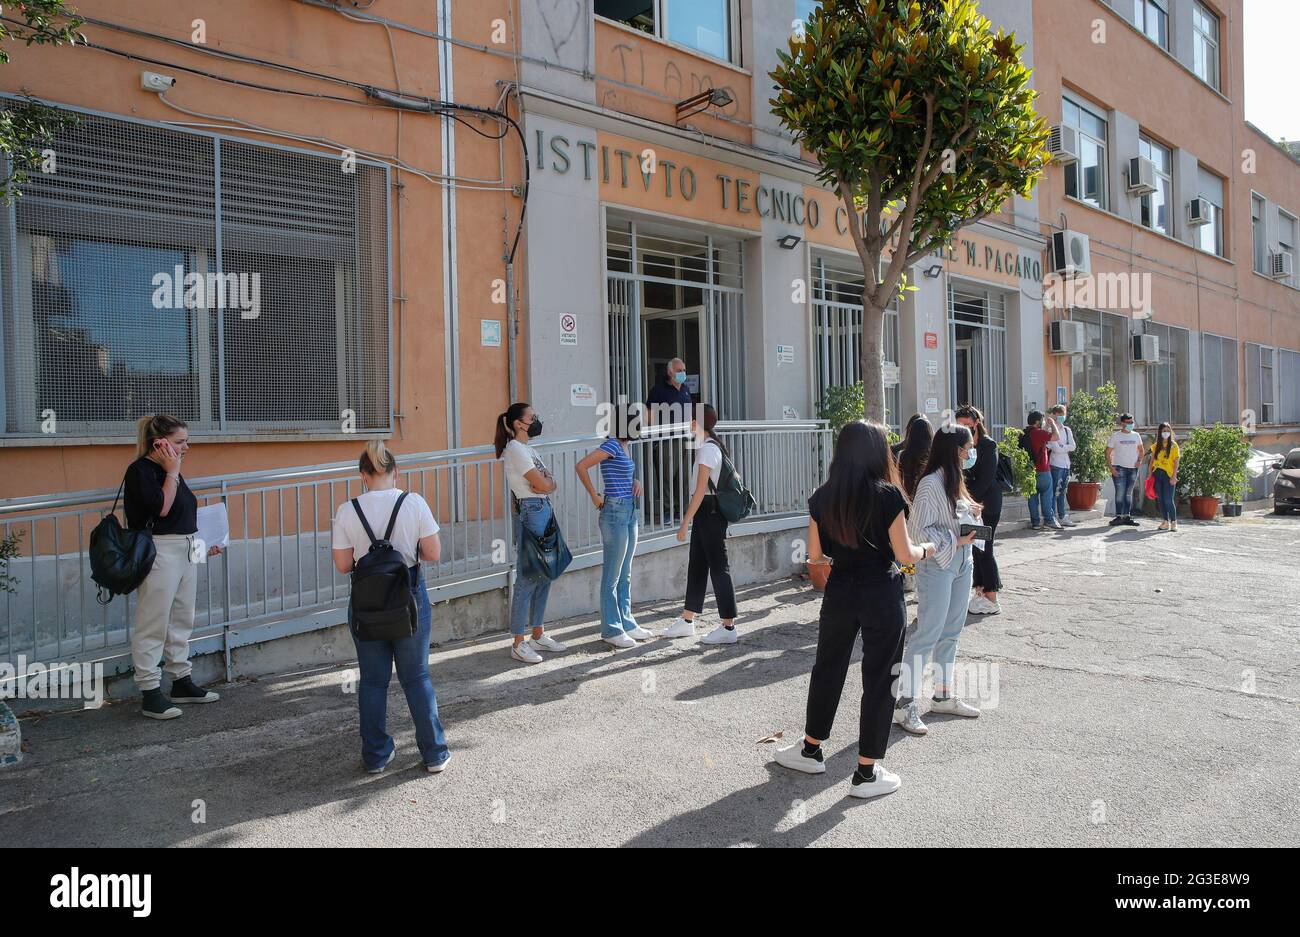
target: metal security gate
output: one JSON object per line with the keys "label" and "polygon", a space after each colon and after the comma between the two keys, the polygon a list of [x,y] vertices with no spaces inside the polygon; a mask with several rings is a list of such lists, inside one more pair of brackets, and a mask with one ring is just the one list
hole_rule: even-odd
{"label": "metal security gate", "polygon": [[742,242],[655,223],[612,217],[608,221],[606,242],[609,394],[611,400],[643,401],[671,357],[683,358],[692,377],[692,389],[701,402],[713,404],[724,419],[737,420],[745,417],[745,382]]}
{"label": "metal security gate", "polygon": [[950,407],[955,408],[965,404],[973,404],[983,411],[989,430],[998,439],[1008,420],[1007,403],[1006,330],[1005,296],[1001,293],[963,285],[949,287],[948,299]]}
{"label": "metal security gate", "polygon": [[[815,354],[815,401],[820,408],[831,388],[850,386],[861,379],[862,331],[864,311],[860,300],[864,286],[861,272],[849,269],[849,260],[839,264],[820,258],[813,258],[813,311]],[[883,359],[887,368],[896,367],[899,360],[899,327],[898,306],[896,298],[885,311],[883,327]],[[897,381],[885,385],[886,424],[896,428],[900,427],[901,391]]]}

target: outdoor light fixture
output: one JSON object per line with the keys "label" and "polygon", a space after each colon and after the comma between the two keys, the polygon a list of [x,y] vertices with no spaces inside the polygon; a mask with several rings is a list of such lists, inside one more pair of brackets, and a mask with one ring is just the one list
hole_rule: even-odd
{"label": "outdoor light fixture", "polygon": [[711,106],[720,109],[732,103],[734,99],[731,93],[725,89],[716,88],[705,90],[676,103],[676,118],[677,122],[705,111]]}
{"label": "outdoor light fixture", "polygon": [[783,249],[792,250],[803,240],[800,236],[792,234],[787,234],[778,239],[777,242]]}
{"label": "outdoor light fixture", "polygon": [[925,269],[924,274],[927,278],[935,279],[939,277],[943,269],[942,265],[938,264],[935,264]]}

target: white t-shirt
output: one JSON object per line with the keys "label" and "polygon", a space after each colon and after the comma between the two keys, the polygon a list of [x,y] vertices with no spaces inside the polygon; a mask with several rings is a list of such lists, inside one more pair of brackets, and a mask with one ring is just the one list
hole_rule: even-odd
{"label": "white t-shirt", "polygon": [[1112,462],[1116,467],[1136,468],[1140,462],[1143,451],[1143,443],[1141,434],[1134,432],[1116,431],[1108,438],[1107,447],[1113,449],[1112,456]]}
{"label": "white t-shirt", "polygon": [[1049,451],[1049,463],[1052,467],[1061,468],[1071,468],[1070,453],[1075,450],[1076,444],[1071,428],[1062,423],[1058,423],[1059,431],[1057,441],[1047,443]]}
{"label": "white t-shirt", "polygon": [[691,474],[690,494],[694,495],[698,478],[698,470],[701,465],[707,465],[710,470],[710,480],[715,488],[718,483],[723,459],[720,447],[713,440],[708,440],[697,449],[696,458]]}
{"label": "white t-shirt", "polygon": [[509,486],[515,497],[521,499],[529,498],[548,497],[548,495],[535,492],[525,477],[526,473],[534,469],[545,470],[545,464],[533,448],[512,438],[508,443],[502,454]]}
{"label": "white t-shirt", "polygon": [[[417,493],[411,492],[404,500],[396,521],[391,539],[392,544],[401,554],[408,566],[415,566],[419,539],[438,533],[439,528],[426,501]],[[359,560],[370,550],[371,542],[350,500],[340,506],[333,521],[332,536],[333,549],[353,548],[354,560]],[[357,498],[376,539],[383,539],[393,508],[402,490],[394,488],[363,493]]]}

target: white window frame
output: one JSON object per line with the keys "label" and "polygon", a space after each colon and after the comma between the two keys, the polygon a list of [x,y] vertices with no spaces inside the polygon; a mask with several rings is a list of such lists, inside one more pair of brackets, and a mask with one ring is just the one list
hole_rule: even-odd
{"label": "white window frame", "polygon": [[[1151,41],[1167,51],[1169,50],[1169,21],[1168,0],[1134,0],[1134,22],[1136,27]],[[1163,17],[1163,34],[1164,40],[1162,43],[1159,37],[1151,34],[1148,14],[1155,10]]]}
{"label": "white window frame", "polygon": [[[1143,195],[1140,200],[1140,210],[1146,212],[1151,222],[1143,226],[1171,237],[1174,233],[1173,176],[1173,149],[1153,139],[1144,133],[1139,133],[1139,155],[1150,157],[1149,154],[1158,150],[1163,153],[1168,170],[1156,169],[1157,178],[1165,183],[1163,192],[1168,228],[1162,227],[1156,221],[1157,216],[1152,203],[1153,194]],[[1142,152],[1142,146],[1147,147],[1147,153]]]}
{"label": "white window frame", "polygon": [[671,0],[653,0],[654,33],[646,33],[627,23],[594,13],[597,19],[634,30],[708,58],[741,67],[741,47],[739,29],[741,21],[739,8],[740,0],[720,0],[725,4],[727,21],[726,54],[723,58],[689,44],[670,39],[668,27],[668,11]]}
{"label": "white window frame", "polygon": [[[1219,37],[1222,27],[1219,16],[1198,0],[1194,0],[1192,7],[1193,51],[1193,72],[1204,82],[1217,91],[1221,91],[1221,70]],[[1203,49],[1207,68],[1212,74],[1201,74],[1196,67],[1196,54]],[[1198,12],[1205,20],[1214,24],[1214,35],[1212,36],[1201,27],[1198,21]]]}
{"label": "white window frame", "polygon": [[1254,272],[1267,276],[1269,272],[1269,249],[1266,216],[1268,202],[1263,196],[1252,190],[1251,195],[1252,255],[1252,267]]}
{"label": "white window frame", "polygon": [[1063,94],[1063,103],[1067,102],[1100,121],[1105,129],[1106,139],[1100,139],[1076,124],[1071,124],[1082,139],[1098,145],[1101,151],[1100,168],[1098,191],[1098,201],[1094,202],[1087,196],[1083,186],[1083,169],[1081,159],[1066,165],[1066,173],[1074,172],[1076,195],[1068,197],[1104,210],[1109,210],[1109,118],[1081,99],[1068,94]]}
{"label": "white window frame", "polygon": [[[1284,210],[1278,207],[1278,247],[1280,253],[1289,253],[1292,257],[1292,276],[1286,280],[1278,281],[1294,288],[1300,287],[1300,246],[1296,243],[1300,236],[1300,219]],[[1291,225],[1291,244],[1283,240],[1284,221],[1289,221]]]}
{"label": "white window frame", "polygon": [[[1195,247],[1205,253],[1226,259],[1224,221],[1224,208],[1213,199],[1201,193],[1199,197],[1211,206],[1211,221],[1195,230]],[[1203,241],[1206,230],[1212,231],[1215,236],[1215,242],[1212,250],[1206,248]]]}

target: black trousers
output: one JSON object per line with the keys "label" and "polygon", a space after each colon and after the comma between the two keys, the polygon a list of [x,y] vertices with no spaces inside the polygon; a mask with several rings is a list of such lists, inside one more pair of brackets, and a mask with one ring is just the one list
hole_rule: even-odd
{"label": "black trousers", "polygon": [[1000,492],[992,496],[983,504],[982,523],[994,529],[994,540],[989,541],[986,549],[982,547],[983,541],[977,541],[973,553],[973,585],[994,592],[1000,591],[1002,587],[997,564],[994,555],[996,528],[999,521],[1002,507],[1002,497]]}
{"label": "black trousers", "polygon": [[894,680],[904,652],[905,608],[901,576],[854,580],[837,580],[833,571],[822,600],[816,656],[810,682],[805,729],[808,736],[822,742],[829,737],[851,661],[852,649],[860,633],[863,650],[861,665],[862,679],[858,755],[875,760],[884,756],[889,740],[895,702]]}
{"label": "black trousers", "polygon": [[690,542],[685,609],[695,614],[702,613],[707,582],[711,578],[719,616],[723,619],[734,619],[738,614],[725,541],[728,523],[718,509],[716,495],[706,495],[692,522]]}

